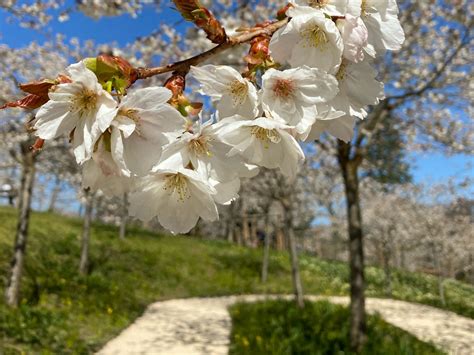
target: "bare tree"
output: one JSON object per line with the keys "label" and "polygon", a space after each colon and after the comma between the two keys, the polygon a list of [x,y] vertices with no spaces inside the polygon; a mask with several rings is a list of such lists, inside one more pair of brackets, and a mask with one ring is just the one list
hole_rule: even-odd
{"label": "bare tree", "polygon": [[17,158],[21,164],[22,168],[21,183],[19,196],[18,217],[13,256],[11,262],[11,269],[5,293],[5,298],[6,304],[12,307],[17,307],[19,303],[19,294],[27,243],[31,206],[32,195],[35,178],[35,153],[30,149],[32,142],[31,140],[26,140],[20,143],[20,148],[21,156]]}
{"label": "bare tree", "polygon": [[284,197],[280,200],[284,208],[284,229],[288,239],[288,243],[290,258],[292,274],[293,288],[297,304],[300,308],[304,308],[304,296],[299,267],[299,263],[296,243],[293,222],[292,209],[291,203],[288,197]]}
{"label": "bare tree", "polygon": [[54,212],[56,207],[56,205],[59,195],[61,191],[61,181],[59,177],[57,176],[56,175],[54,182],[54,186],[50,196],[50,199],[48,207],[48,212]]}
{"label": "bare tree", "polygon": [[88,189],[83,189],[84,197],[84,202],[85,208],[83,220],[83,227],[81,241],[81,252],[79,268],[79,273],[83,275],[88,274],[89,262],[89,249],[90,239],[91,225],[93,213],[93,196],[92,192]]}
{"label": "bare tree", "polygon": [[271,229],[269,211],[270,207],[269,204],[267,210],[267,214],[265,217],[264,241],[264,249],[262,265],[262,270],[261,279],[264,284],[267,280],[268,276],[269,259],[271,240]]}

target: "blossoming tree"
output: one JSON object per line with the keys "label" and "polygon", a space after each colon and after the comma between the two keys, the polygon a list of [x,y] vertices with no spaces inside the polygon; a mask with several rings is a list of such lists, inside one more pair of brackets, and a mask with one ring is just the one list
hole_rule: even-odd
{"label": "blossoming tree", "polygon": [[408,184],[396,187],[390,191],[381,191],[378,183],[366,184],[363,193],[367,198],[364,207],[364,217],[368,239],[367,250],[372,250],[372,260],[379,263],[384,268],[386,291],[387,295],[391,296],[392,284],[391,267],[396,263],[399,268],[405,269],[409,267],[411,271],[422,270],[436,275],[438,279],[438,289],[440,305],[446,304],[446,296],[444,292],[444,280],[449,277],[454,278],[457,271],[469,270],[472,252],[472,242],[474,235],[472,231],[472,219],[468,210],[463,212],[462,204],[463,198],[472,186],[469,180],[456,181],[451,180],[446,182],[436,184],[430,187],[420,185]]}

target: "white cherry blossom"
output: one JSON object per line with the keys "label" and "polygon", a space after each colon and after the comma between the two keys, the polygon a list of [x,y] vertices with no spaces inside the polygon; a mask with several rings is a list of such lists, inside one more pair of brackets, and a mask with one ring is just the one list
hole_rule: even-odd
{"label": "white cherry blossom", "polygon": [[362,119],[367,115],[366,109],[368,105],[374,105],[384,98],[384,84],[376,80],[377,73],[367,60],[359,63],[355,63],[344,60],[336,76],[339,83],[339,94],[329,103],[335,110],[344,112],[348,115]]}
{"label": "white cherry blossom", "polygon": [[290,22],[284,27],[277,31],[273,36],[270,43],[270,49],[272,57],[278,62],[283,63],[288,63],[293,67],[307,66],[321,69],[329,73],[334,74],[338,69],[341,62],[343,50],[343,43],[341,35],[334,22],[329,18],[320,10],[305,6],[288,9],[288,15],[292,17]]}
{"label": "white cherry blossom", "polygon": [[396,0],[363,0],[361,8],[361,16],[368,29],[368,42],[374,47],[378,54],[382,54],[387,50],[399,50],[405,40],[405,35],[398,18],[398,6]]}
{"label": "white cherry blossom", "polygon": [[114,159],[110,150],[110,133],[105,133],[99,139],[96,144],[96,148],[91,158],[83,164],[82,175],[82,184],[83,188],[89,188],[93,191],[101,190],[106,196],[120,196],[129,191],[131,184],[131,179],[123,175],[121,169]]}
{"label": "white cherry blossom", "polygon": [[274,118],[279,119],[291,126],[295,126],[297,132],[301,133],[307,130],[314,122],[316,115],[316,104],[329,101],[335,97],[338,92],[338,83],[335,77],[318,69],[304,66],[302,67],[280,71],[273,69],[268,70],[262,77],[262,103],[264,111]]}
{"label": "white cherry blossom", "polygon": [[256,117],[258,114],[258,97],[256,87],[248,80],[242,77],[240,73],[232,67],[222,65],[218,66],[212,65],[206,65],[201,67],[191,67],[190,73],[201,85],[201,93],[211,97],[212,101],[216,103],[216,107],[220,118],[230,117],[237,114],[245,117],[249,119]]}
{"label": "white cherry blossom", "polygon": [[301,6],[309,6],[314,8],[319,9],[329,16],[338,16],[342,17],[346,15],[348,4],[348,0],[295,0],[295,4]]}
{"label": "white cherry blossom", "polygon": [[335,137],[345,142],[349,142],[353,138],[354,132],[355,118],[351,116],[347,115],[341,115],[341,111],[333,111],[331,112],[327,111],[326,113],[322,112],[318,115],[318,118],[312,127],[305,139],[307,141],[311,141],[318,140],[323,132],[326,132]]}
{"label": "white cherry blossom", "polygon": [[240,117],[233,117],[225,119],[225,125],[217,132],[223,141],[233,146],[232,150],[229,153],[229,157],[240,153],[249,163],[272,169],[279,168],[283,174],[291,179],[295,177],[300,163],[304,160],[304,154],[295,138],[288,132],[292,127],[275,120],[263,117],[257,118],[254,120],[244,120]]}
{"label": "white cherry blossom", "polygon": [[129,214],[147,222],[156,216],[162,226],[168,229],[173,233],[188,233],[195,225],[200,217],[207,221],[214,221],[218,219],[218,213],[214,198],[216,194],[216,189],[203,179],[201,175],[192,170],[179,167],[174,170],[158,170],[153,173],[141,178],[137,185],[136,191],[131,194],[129,199],[130,203]]}
{"label": "white cherry blossom", "polygon": [[354,17],[360,17],[361,15],[362,8],[362,4],[364,0],[347,0],[347,11],[346,15],[349,14],[353,16]]}
{"label": "white cherry blossom", "polygon": [[363,60],[366,52],[373,57],[375,56],[375,52],[372,47],[368,43],[368,31],[364,23],[360,17],[355,17],[349,14],[347,14],[344,19],[338,19],[336,23],[341,33],[344,44],[344,49],[343,54],[344,58],[353,62],[359,62]]}
{"label": "white cherry blossom", "polygon": [[169,143],[173,137],[184,131],[185,121],[178,111],[166,102],[172,97],[171,91],[162,87],[150,87],[136,90],[126,96],[119,106],[115,119],[111,122],[111,150],[113,158],[120,167],[124,175],[129,176],[133,174],[141,176],[147,173],[159,161],[162,148],[165,144]]}
{"label": "white cherry blossom", "polygon": [[221,137],[216,133],[222,125],[221,123],[213,124],[209,121],[197,127],[197,133],[186,132],[171,143],[165,147],[159,165],[162,168],[171,168],[176,166],[191,167],[203,176],[204,179],[213,179],[220,182],[228,182],[240,177],[248,174],[249,169],[244,163],[242,157],[238,156],[229,157],[228,154],[233,147],[222,141]]}
{"label": "white cherry blossom", "polygon": [[212,186],[216,189],[216,193],[213,197],[215,202],[222,205],[228,205],[239,198],[239,194],[238,193],[240,189],[240,179],[236,178],[232,180],[227,182],[223,182],[212,179],[207,180],[210,184]]}
{"label": "white cherry blossom", "polygon": [[83,62],[79,62],[68,67],[66,71],[72,82],[57,85],[49,94],[50,100],[38,110],[34,126],[37,136],[47,140],[55,138],[61,135],[69,135],[73,130],[72,141],[77,162],[81,164],[90,158],[94,145],[101,133],[107,129],[115,116],[116,102],[100,85],[94,73],[87,68]]}

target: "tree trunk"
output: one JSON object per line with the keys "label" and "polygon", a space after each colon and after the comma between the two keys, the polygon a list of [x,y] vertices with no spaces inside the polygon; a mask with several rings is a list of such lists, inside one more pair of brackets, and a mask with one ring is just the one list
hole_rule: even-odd
{"label": "tree trunk", "polygon": [[442,305],[442,306],[446,306],[446,301],[444,289],[444,283],[443,272],[439,258],[441,254],[436,246],[435,242],[432,242],[432,250],[434,265],[438,275],[437,276],[438,290],[440,301]]}
{"label": "tree trunk", "polygon": [[250,234],[250,232],[248,220],[246,208],[244,199],[240,199],[240,210],[241,228],[241,232],[240,237],[241,235],[241,240],[244,246],[249,246]]}
{"label": "tree trunk", "polygon": [[322,245],[321,238],[317,232],[316,232],[313,237],[314,239],[314,246],[313,251],[315,255],[316,256],[321,258],[324,255],[322,249]]}
{"label": "tree trunk", "polygon": [[229,243],[233,243],[234,241],[234,223],[232,219],[233,218],[229,218],[229,219],[227,222],[227,240]]}
{"label": "tree trunk", "polygon": [[278,227],[276,231],[276,249],[280,251],[285,250],[286,247],[284,246],[286,245],[285,241],[285,237],[280,227]]}
{"label": "tree trunk", "polygon": [[123,197],[122,206],[122,210],[120,227],[119,232],[119,239],[124,240],[126,236],[126,230],[128,218],[128,194],[124,193]]}
{"label": "tree trunk", "polygon": [[249,246],[250,244],[250,230],[247,216],[244,214],[243,214],[241,219],[242,223],[241,235],[242,237],[242,242],[244,246]]}
{"label": "tree trunk", "polygon": [[298,259],[296,243],[293,226],[293,219],[291,213],[291,206],[287,203],[283,202],[284,207],[285,211],[285,223],[284,227],[288,242],[290,258],[292,273],[292,278],[293,286],[295,297],[297,304],[300,308],[304,308],[304,298],[302,285],[300,275]]}
{"label": "tree trunk", "polygon": [[473,253],[470,253],[469,256],[469,262],[467,272],[467,281],[473,284],[474,284],[474,257]]}
{"label": "tree trunk", "polygon": [[399,258],[398,267],[405,270],[406,268],[406,254],[405,247],[401,244],[400,244],[398,249],[399,251]]}
{"label": "tree trunk", "polygon": [[250,231],[250,245],[252,248],[256,248],[258,246],[258,242],[257,229],[258,220],[256,216],[253,216],[251,220]]}
{"label": "tree trunk", "polygon": [[265,230],[264,247],[264,251],[262,267],[262,283],[266,283],[268,276],[269,254],[271,241],[271,230],[268,216],[265,225]]}
{"label": "tree trunk", "polygon": [[392,295],[392,282],[391,277],[390,260],[391,250],[388,244],[390,242],[386,241],[382,241],[383,255],[383,265],[385,280],[385,293],[387,297],[391,297]]}
{"label": "tree trunk", "polygon": [[229,212],[227,216],[226,225],[226,229],[227,227],[226,233],[227,241],[230,243],[237,243],[237,239],[235,231],[236,227],[235,221],[235,217],[237,213],[237,206],[238,208],[236,201],[233,201],[230,206],[229,208]]}
{"label": "tree trunk", "polygon": [[35,159],[34,152],[30,150],[31,141],[25,141],[20,144],[22,158],[22,171],[21,184],[19,196],[19,212],[15,240],[13,257],[11,261],[11,273],[7,283],[5,294],[5,300],[6,304],[12,307],[17,307],[19,303],[19,294],[27,242],[31,205],[32,194],[35,177]]}
{"label": "tree trunk", "polygon": [[240,224],[236,224],[234,228],[234,234],[235,240],[238,246],[243,246],[242,229]]}
{"label": "tree trunk", "polygon": [[11,207],[14,207],[15,203],[14,198],[15,200],[15,196],[10,194],[8,196],[8,202]]}
{"label": "tree trunk", "polygon": [[88,270],[89,262],[89,249],[90,233],[92,217],[93,209],[93,201],[92,194],[89,189],[84,189],[85,205],[84,219],[81,243],[81,253],[79,269],[79,273],[83,275],[87,274]]}
{"label": "tree trunk", "polygon": [[438,278],[438,287],[439,295],[442,306],[446,307],[446,300],[444,286],[444,279],[442,275],[439,275]]}
{"label": "tree trunk", "polygon": [[358,169],[358,164],[355,160],[350,160],[350,144],[345,144],[340,141],[338,159],[342,172],[345,188],[346,199],[349,242],[350,266],[350,308],[351,312],[350,327],[350,343],[352,350],[358,353],[361,352],[366,336],[365,291],[364,260],[362,218],[360,204],[359,188]]}
{"label": "tree trunk", "polygon": [[61,184],[60,186],[61,181],[58,176],[57,178],[56,176],[54,187],[51,194],[49,205],[47,211],[50,212],[54,212],[59,194],[61,190]]}

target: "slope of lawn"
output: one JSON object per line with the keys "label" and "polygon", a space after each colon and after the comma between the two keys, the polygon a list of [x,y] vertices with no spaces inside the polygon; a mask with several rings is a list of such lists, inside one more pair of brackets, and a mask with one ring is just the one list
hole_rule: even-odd
{"label": "slope of lawn", "polygon": [[[290,267],[286,253],[271,253],[268,284],[262,285],[259,278],[262,251],[239,247],[222,242],[207,241],[196,238],[163,236],[140,230],[130,230],[126,240],[119,241],[117,227],[96,224],[92,229],[91,252],[91,270],[88,276],[78,276],[81,220],[43,213],[33,213],[31,223],[30,236],[22,288],[21,307],[17,310],[8,309],[0,296],[0,353],[36,352],[41,349],[43,353],[87,353],[97,349],[141,314],[146,306],[154,301],[180,297],[211,296],[234,294],[267,293],[291,293]],[[347,281],[348,270],[344,264],[325,261],[307,256],[301,256],[302,276],[306,294],[347,295],[349,288]],[[436,294],[436,280],[429,276],[394,272],[394,298],[435,305],[439,303]],[[11,255],[16,218],[16,210],[0,207],[0,287],[3,293]],[[474,317],[474,287],[450,280],[446,285],[447,308],[463,315]],[[383,273],[375,268],[367,268],[368,295],[383,297]]]}
{"label": "slope of lawn", "polygon": [[[314,302],[306,302],[304,310],[298,309],[294,302],[286,301],[266,301],[264,302],[235,304],[230,309],[232,324],[230,355],[247,354],[270,354],[274,355],[297,354],[317,355],[332,354],[351,354],[349,342],[349,311],[347,307],[332,304],[326,301]],[[433,346],[419,340],[408,333],[383,321],[379,316],[367,316],[367,340],[361,353],[369,355],[375,354],[394,355],[404,354],[429,355],[444,354]]]}

